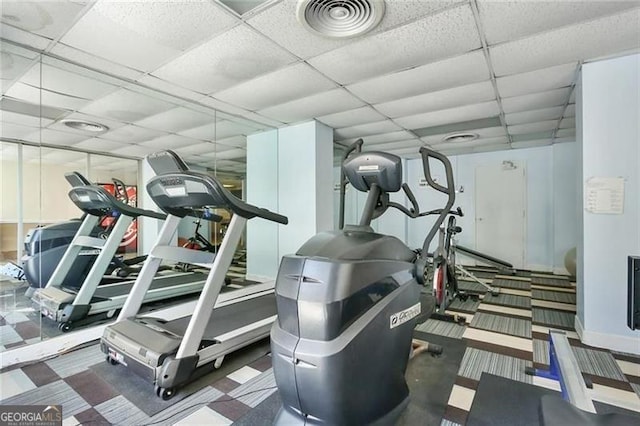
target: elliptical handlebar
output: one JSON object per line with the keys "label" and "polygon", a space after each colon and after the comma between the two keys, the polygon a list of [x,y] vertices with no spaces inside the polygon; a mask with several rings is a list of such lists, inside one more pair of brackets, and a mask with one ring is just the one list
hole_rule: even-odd
{"label": "elliptical handlebar", "polygon": [[345,205],[346,186],[348,182],[342,165],[345,161],[354,151],[361,152],[364,139],[360,138],[349,146],[345,152],[342,157],[340,171],[341,171],[340,178],[340,201],[339,224],[339,229],[344,229]]}
{"label": "elliptical handlebar", "polygon": [[[442,154],[424,146],[422,146],[419,151],[421,155],[425,178],[430,186],[438,191],[443,193],[448,196],[447,202],[444,208],[438,209],[439,211],[432,211],[431,214],[438,214],[438,217],[429,232],[424,241],[421,256],[426,259],[429,252],[429,246],[448,214],[457,214],[457,211],[452,213],[451,209],[455,201],[455,191],[452,166],[447,157]],[[432,178],[429,162],[429,158],[434,158],[442,163],[445,169],[446,181],[446,187],[439,184]],[[420,216],[426,216],[426,214],[420,214]]]}

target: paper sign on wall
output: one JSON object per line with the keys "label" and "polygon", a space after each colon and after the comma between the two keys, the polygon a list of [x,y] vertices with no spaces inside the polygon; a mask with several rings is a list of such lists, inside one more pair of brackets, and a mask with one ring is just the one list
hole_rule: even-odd
{"label": "paper sign on wall", "polygon": [[585,207],[588,212],[599,214],[623,214],[624,198],[624,178],[614,177],[593,177],[587,180],[585,193],[586,197],[585,203]]}

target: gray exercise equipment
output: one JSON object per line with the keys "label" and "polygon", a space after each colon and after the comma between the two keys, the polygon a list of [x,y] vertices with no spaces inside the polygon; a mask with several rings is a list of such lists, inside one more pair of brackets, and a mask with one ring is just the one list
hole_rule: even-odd
{"label": "gray exercise equipment", "polygon": [[[222,305],[216,303],[227,272],[247,221],[253,218],[259,218],[286,225],[289,220],[284,216],[247,204],[230,193],[215,177],[186,169],[180,172],[160,174],[149,181],[147,191],[156,204],[168,215],[116,322],[105,329],[101,342],[101,348],[110,363],[122,365],[154,384],[157,395],[165,400],[173,397],[180,386],[221,365],[225,355],[268,336],[276,314],[275,298],[272,284],[267,288],[256,286]],[[158,267],[163,259],[211,267],[192,315],[167,321],[159,318],[136,318]],[[169,245],[181,219],[185,217],[200,217],[199,212],[205,208],[221,208],[233,213],[218,254]],[[176,163],[185,165],[173,151],[163,151],[146,157],[153,169]]]}
{"label": "gray exercise equipment", "polygon": [[[384,152],[361,152],[362,139],[347,149],[343,162],[341,178],[341,225],[344,224],[344,191],[347,180],[356,190],[369,193],[358,225],[345,226],[340,230],[320,233],[308,240],[295,254],[283,257],[276,281],[278,318],[271,331],[272,362],[276,381],[283,404],[275,420],[275,424],[340,425],[367,424],[393,424],[409,402],[409,392],[404,375],[412,347],[412,333],[417,322],[426,320],[433,310],[434,302],[430,292],[424,293],[416,280],[416,253],[395,237],[376,233],[370,226],[371,221],[392,206],[412,218],[417,217],[419,210],[415,198],[406,184],[402,184],[402,165],[399,157]],[[389,201],[389,193],[403,190],[411,203],[411,208]]]}

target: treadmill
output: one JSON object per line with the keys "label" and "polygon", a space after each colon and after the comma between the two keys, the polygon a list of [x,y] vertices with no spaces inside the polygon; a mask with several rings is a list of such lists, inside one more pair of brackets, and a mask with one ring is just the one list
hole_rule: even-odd
{"label": "treadmill", "polygon": [[[92,184],[77,171],[64,175],[73,186],[68,196],[85,214],[84,220],[45,287],[34,294],[32,300],[43,316],[59,323],[58,327],[61,331],[66,332],[77,326],[101,319],[112,318],[123,305],[134,284],[134,279],[130,280],[100,285],[124,235],[132,221],[141,216],[164,220],[167,215],[134,207],[118,200],[102,187]],[[190,272],[174,274],[156,278],[144,302],[152,302],[200,292],[204,285],[206,274]],[[75,260],[86,249],[99,251],[98,255],[88,274],[79,288],[70,288],[63,285],[66,278],[71,271]],[[116,217],[115,223],[107,239],[97,238],[90,235],[99,220],[107,214]],[[172,169],[163,171],[176,171]]]}
{"label": "treadmill", "polygon": [[[165,400],[172,398],[179,387],[220,366],[225,355],[268,336],[276,315],[276,300],[272,285],[266,290],[256,291],[216,305],[226,273],[248,220],[256,217],[282,224],[288,224],[287,217],[245,203],[230,193],[215,177],[189,170],[179,173],[170,173],[153,177],[147,185],[147,191],[156,204],[169,215],[116,322],[106,327],[101,342],[101,349],[106,355],[107,361],[114,365],[121,364],[155,385],[155,394]],[[214,262],[192,314],[167,321],[160,318],[136,317],[159,264],[164,258],[187,263]],[[231,220],[215,259],[211,253],[168,245],[182,217],[194,216],[194,212],[206,207],[223,208],[232,212]],[[149,164],[183,162],[173,151],[163,151],[147,157]]]}

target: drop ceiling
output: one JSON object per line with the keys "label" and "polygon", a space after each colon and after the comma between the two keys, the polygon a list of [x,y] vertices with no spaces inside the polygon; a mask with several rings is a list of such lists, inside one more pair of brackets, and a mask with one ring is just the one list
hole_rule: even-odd
{"label": "drop ceiling", "polygon": [[[315,119],[333,128],[335,142],[344,145],[362,136],[369,148],[381,148],[411,158],[424,143],[448,154],[512,149],[575,140],[575,85],[581,63],[636,52],[640,49],[640,1],[462,1],[386,0],[386,14],[377,28],[362,37],[340,40],[324,38],[308,32],[296,19],[296,0],[235,2],[231,0],[151,1],[58,0],[45,2],[8,0],[2,4],[2,137],[139,158],[158,149],[173,148],[191,162],[205,164],[216,161],[219,168],[241,173],[245,166],[247,134]],[[99,135],[88,135],[63,127],[62,118],[82,118],[106,124],[111,130]],[[443,144],[442,138],[458,128],[477,133],[478,139],[460,144]],[[24,104],[36,105],[42,100],[48,114],[42,124],[24,113]]]}

